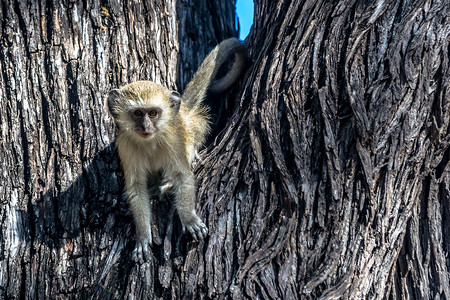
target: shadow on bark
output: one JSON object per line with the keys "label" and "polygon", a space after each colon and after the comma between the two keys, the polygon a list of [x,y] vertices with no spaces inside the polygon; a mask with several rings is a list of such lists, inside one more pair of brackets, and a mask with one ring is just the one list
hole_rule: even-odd
{"label": "shadow on bark", "polygon": [[[19,239],[24,243],[26,248],[32,249],[32,255],[43,245],[51,252],[59,253],[71,260],[96,260],[91,262],[96,267],[94,285],[80,290],[78,296],[99,299],[107,299],[119,296],[125,297],[132,283],[128,280],[135,279],[132,274],[139,272],[147,273],[147,287],[154,287],[155,295],[163,296],[161,286],[165,284],[175,270],[167,264],[168,260],[175,260],[174,266],[180,269],[187,252],[197,244],[187,235],[181,234],[181,223],[169,198],[151,199],[153,211],[153,259],[141,266],[130,259],[135,241],[135,231],[133,222],[126,200],[123,196],[123,176],[114,143],[110,145],[96,155],[88,167],[83,169],[82,175],[75,180],[67,189],[59,194],[56,188],[52,188],[30,207],[26,210],[17,210],[17,217],[27,222],[29,232],[20,231]],[[83,272],[72,270],[69,262],[67,273],[84,275]],[[116,287],[113,292],[110,288],[111,284]],[[152,270],[160,270],[155,275]],[[39,227],[41,234],[36,235]],[[46,274],[39,274],[47,278]]]}

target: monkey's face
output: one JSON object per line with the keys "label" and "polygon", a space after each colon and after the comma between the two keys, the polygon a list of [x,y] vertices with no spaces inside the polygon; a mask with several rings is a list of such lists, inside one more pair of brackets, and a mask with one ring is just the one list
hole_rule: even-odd
{"label": "monkey's face", "polygon": [[128,111],[129,117],[134,125],[134,130],[138,136],[144,138],[148,138],[152,136],[158,129],[159,131],[158,125],[159,126],[158,122],[162,115],[162,109],[158,107],[139,107],[137,108],[133,108]]}
{"label": "monkey's face", "polygon": [[125,86],[120,89],[112,90],[108,96],[108,103],[109,109],[116,123],[122,132],[130,135],[140,140],[150,139],[159,135],[159,133],[164,133],[166,130],[175,119],[180,107],[181,100],[177,92],[172,92],[165,88],[157,84],[150,81],[139,81]]}
{"label": "monkey's face", "polygon": [[168,104],[168,100],[163,98],[163,95],[153,95],[152,98],[142,98],[141,94],[141,100],[133,101],[124,100],[124,102],[128,104],[120,114],[116,117],[116,122],[123,133],[129,134],[129,135],[138,140],[149,140],[154,138],[165,132],[167,127],[169,127],[172,120],[173,111]]}

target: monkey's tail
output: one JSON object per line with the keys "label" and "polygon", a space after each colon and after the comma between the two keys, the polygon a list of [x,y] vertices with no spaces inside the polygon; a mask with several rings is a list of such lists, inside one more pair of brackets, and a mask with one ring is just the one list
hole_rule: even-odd
{"label": "monkey's tail", "polygon": [[[205,97],[208,90],[217,93],[221,92],[229,88],[240,76],[246,64],[248,55],[246,47],[238,40],[234,38],[230,38],[223,41],[212,50],[205,59],[183,93],[182,97],[187,103],[188,107],[193,107],[200,103]],[[220,68],[233,54],[235,57],[233,65],[226,75],[215,81],[213,81]]]}

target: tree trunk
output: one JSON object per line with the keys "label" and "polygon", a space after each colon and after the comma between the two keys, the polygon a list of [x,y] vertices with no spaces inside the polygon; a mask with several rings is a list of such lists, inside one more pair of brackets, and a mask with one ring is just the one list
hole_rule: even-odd
{"label": "tree trunk", "polygon": [[450,198],[449,1],[277,1],[261,0],[255,2],[255,23],[248,40],[252,63],[232,97],[226,129],[209,145],[195,164],[198,186],[198,210],[210,231],[208,238],[199,244],[181,233],[181,226],[169,198],[155,201],[153,260],[138,266],[129,258],[134,245],[134,227],[123,194],[123,177],[114,146],[114,128],[103,98],[109,89],[140,79],[149,79],[182,90],[209,49],[224,38],[234,35],[234,14],[231,1],[148,1],[141,3],[56,2],[30,3],[4,1],[0,7],[2,40],[0,63],[0,160],[3,167],[0,176],[0,298],[70,298],[117,299],[128,298],[339,299],[449,299]]}
{"label": "tree trunk", "polygon": [[[125,1],[2,1],[0,8],[2,41],[0,55],[0,161],[2,166],[0,192],[0,299],[87,298],[106,299],[167,297],[178,298],[184,294],[185,285],[180,268],[185,259],[188,239],[183,238],[184,249],[174,243],[182,236],[179,231],[172,233],[170,228],[157,227],[161,234],[155,234],[155,261],[141,266],[136,265],[129,260],[134,241],[134,227],[125,201],[121,196],[123,191],[121,167],[113,144],[115,135],[113,122],[107,111],[105,95],[111,89],[139,79],[150,79],[171,88],[177,84],[184,86],[208,51],[222,39],[237,35],[234,25],[234,6],[232,1]],[[197,247],[190,241],[189,248]]]}

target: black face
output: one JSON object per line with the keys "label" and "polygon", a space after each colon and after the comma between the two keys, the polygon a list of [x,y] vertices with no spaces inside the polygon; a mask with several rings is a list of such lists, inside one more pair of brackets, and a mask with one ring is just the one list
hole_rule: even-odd
{"label": "black face", "polygon": [[162,111],[159,107],[148,107],[150,108],[142,107],[139,108],[133,109],[129,111],[131,119],[134,121],[135,127],[136,132],[143,137],[148,137],[152,135],[158,129],[156,125],[161,115]]}

